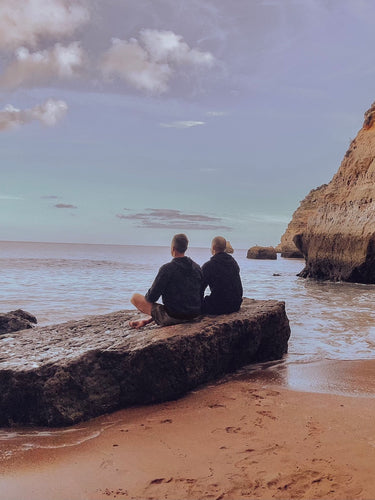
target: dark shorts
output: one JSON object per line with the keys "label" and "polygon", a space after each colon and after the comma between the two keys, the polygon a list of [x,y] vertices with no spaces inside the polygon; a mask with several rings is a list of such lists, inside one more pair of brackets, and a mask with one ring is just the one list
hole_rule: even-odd
{"label": "dark shorts", "polygon": [[164,305],[156,303],[153,303],[152,308],[151,315],[156,324],[163,326],[169,326],[188,322],[193,320],[195,318],[187,319],[183,319],[171,317],[167,312]]}

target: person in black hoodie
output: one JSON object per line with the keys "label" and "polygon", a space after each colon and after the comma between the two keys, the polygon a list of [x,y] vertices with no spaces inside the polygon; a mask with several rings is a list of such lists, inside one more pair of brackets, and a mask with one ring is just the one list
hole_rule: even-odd
{"label": "person in black hoodie", "polygon": [[210,288],[210,295],[205,296],[203,300],[202,313],[215,315],[224,314],[228,314],[239,310],[242,302],[242,297],[243,291],[239,267],[236,261],[232,256],[225,252],[226,246],[226,239],[220,236],[216,236],[212,241],[211,251],[213,255],[210,260],[202,266],[203,280],[203,293],[207,286]]}
{"label": "person in black hoodie", "polygon": [[[185,322],[193,319],[201,314],[202,286],[202,272],[200,266],[191,259],[184,255],[188,246],[188,239],[185,234],[177,234],[172,238],[171,249],[172,261],[162,266],[159,271],[151,287],[148,291],[145,296],[137,293],[132,296],[131,302],[136,308],[151,317],[136,321],[129,322],[130,326],[137,329],[142,327],[153,321],[160,325],[167,326]],[[163,305],[156,302],[162,296]]]}

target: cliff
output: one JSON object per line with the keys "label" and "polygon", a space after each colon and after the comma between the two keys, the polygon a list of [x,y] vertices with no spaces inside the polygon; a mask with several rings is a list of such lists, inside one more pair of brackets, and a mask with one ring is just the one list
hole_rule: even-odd
{"label": "cliff", "polygon": [[278,359],[287,351],[290,329],[283,302],[245,299],[239,313],[212,317],[204,317],[199,321],[167,327],[149,326],[140,331],[128,328],[128,321],[140,315],[133,311],[123,311],[47,327],[37,327],[33,329],[0,336],[0,426],[20,425],[56,426],[69,425],[131,405],[158,402],[175,398],[201,384],[221,376],[249,363]]}
{"label": "cliff", "polygon": [[305,255],[306,265],[300,276],[321,279],[339,280],[364,283],[375,283],[375,102],[366,113],[364,123],[356,138],[352,141],[338,171],[329,184],[325,187],[317,210],[308,220],[306,228],[294,237],[294,241],[299,250]]}
{"label": "cliff", "polygon": [[303,233],[306,229],[308,220],[314,215],[318,208],[326,187],[328,186],[325,184],[317,188],[312,189],[309,193],[301,202],[298,208],[293,214],[292,219],[283,235],[282,235],[280,243],[277,248],[277,252],[281,252],[281,257],[290,258],[303,258],[303,254],[296,246],[293,240],[295,235]]}

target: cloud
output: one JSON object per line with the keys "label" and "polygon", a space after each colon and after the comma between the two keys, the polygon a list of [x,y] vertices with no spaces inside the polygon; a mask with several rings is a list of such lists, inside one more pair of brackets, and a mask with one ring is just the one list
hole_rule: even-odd
{"label": "cloud", "polygon": [[59,197],[55,195],[45,195],[40,197],[42,199],[58,199]]}
{"label": "cloud", "polygon": [[23,198],[18,196],[6,195],[1,195],[0,193],[0,201],[8,200],[6,201],[13,200],[23,200]]}
{"label": "cloud", "polygon": [[206,114],[207,116],[214,117],[226,116],[229,113],[222,111],[208,111]]}
{"label": "cloud", "polygon": [[141,31],[140,37],[151,59],[156,62],[160,63],[169,62],[167,63],[186,64],[212,66],[214,62],[214,58],[210,52],[203,52],[197,49],[191,49],[187,43],[183,41],[183,37],[171,31],[162,31],[147,29]]}
{"label": "cloud", "polygon": [[18,47],[22,45],[32,46],[36,46],[40,40],[48,38],[70,35],[80,26],[89,20],[89,12],[82,2],[78,0],[1,0],[0,5],[0,49],[9,49]]}
{"label": "cloud", "polygon": [[21,110],[16,108],[11,105],[7,105],[3,110],[0,110],[0,131],[11,129],[35,121],[39,121],[47,126],[53,126],[65,115],[68,108],[66,103],[64,101],[49,99],[42,104],[30,109]]}
{"label": "cloud", "polygon": [[36,84],[57,77],[65,79],[69,79],[75,76],[83,63],[83,51],[79,42],[74,42],[66,46],[56,43],[52,49],[31,53],[27,48],[23,47],[18,48],[15,54],[16,58],[5,70],[3,74],[0,78],[0,86],[8,88],[15,88],[26,83],[29,84]]}
{"label": "cloud", "polygon": [[172,74],[172,70],[168,64],[159,64],[150,60],[146,51],[139,45],[137,40],[133,39],[127,41],[116,39],[112,39],[112,46],[104,56],[102,66],[102,71],[105,77],[117,76],[136,88],[142,90],[158,93],[164,93],[168,88],[167,83]]}
{"label": "cloud", "polygon": [[164,128],[173,128],[182,129],[189,128],[197,126],[200,126],[205,124],[205,122],[201,121],[174,121],[176,122],[166,123],[160,123],[160,126]]}
{"label": "cloud", "polygon": [[55,208],[62,209],[77,209],[78,207],[74,205],[70,204],[59,203],[59,204],[54,205]]}
{"label": "cloud", "polygon": [[128,40],[112,39],[112,45],[103,57],[101,69],[106,78],[118,77],[137,89],[160,94],[168,91],[168,84],[178,66],[183,65],[190,65],[211,67],[215,60],[212,54],[208,52],[203,52],[197,49],[191,49],[181,36],[171,31],[148,30],[140,31],[140,41],[134,38]]}
{"label": "cloud", "polygon": [[231,230],[232,228],[221,224],[222,220],[221,218],[197,214],[189,214],[183,213],[179,210],[167,209],[153,209],[149,208],[142,212],[125,215],[123,214],[118,214],[117,217],[121,219],[136,221],[137,227],[161,229],[162,228],[184,230],[188,229],[203,230],[210,230],[214,229]]}
{"label": "cloud", "polygon": [[200,168],[200,171],[206,173],[211,173],[217,171],[217,168],[209,167],[204,167]]}
{"label": "cloud", "polygon": [[251,220],[256,222],[267,223],[275,223],[280,224],[278,223],[288,224],[290,221],[290,216],[285,215],[269,214],[252,214],[247,217],[247,220]]}

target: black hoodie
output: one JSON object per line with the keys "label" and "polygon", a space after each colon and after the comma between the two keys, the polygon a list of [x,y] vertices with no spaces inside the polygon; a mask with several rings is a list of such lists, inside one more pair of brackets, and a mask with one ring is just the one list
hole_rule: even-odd
{"label": "black hoodie", "polygon": [[211,293],[209,296],[204,297],[203,306],[203,313],[212,314],[228,314],[239,310],[242,302],[242,298],[243,290],[240,275],[240,270],[238,264],[232,256],[224,252],[221,252],[216,254],[207,262],[202,266],[203,278],[203,291],[209,286]]}
{"label": "black hoodie", "polygon": [[202,272],[200,266],[188,257],[178,257],[161,267],[151,287],[148,291],[145,297],[147,301],[152,303],[157,301],[161,295],[167,313],[171,316],[177,318],[192,318],[200,314],[201,310],[201,300]]}

